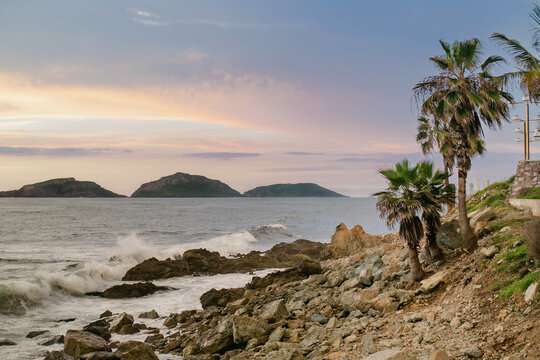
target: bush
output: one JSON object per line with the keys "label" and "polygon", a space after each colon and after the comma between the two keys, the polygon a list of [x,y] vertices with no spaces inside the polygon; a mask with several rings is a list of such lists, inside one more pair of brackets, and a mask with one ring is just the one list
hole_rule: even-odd
{"label": "bush", "polygon": [[540,259],[540,219],[536,218],[528,224],[525,228],[525,242],[529,255],[533,259]]}

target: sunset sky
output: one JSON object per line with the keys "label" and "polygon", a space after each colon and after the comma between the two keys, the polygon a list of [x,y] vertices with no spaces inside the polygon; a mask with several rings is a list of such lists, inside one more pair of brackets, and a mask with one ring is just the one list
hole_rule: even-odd
{"label": "sunset sky", "polygon": [[[350,196],[365,196],[384,186],[376,170],[405,157],[415,160],[422,158],[415,140],[417,111],[411,92],[413,85],[436,71],[427,58],[443,53],[437,40],[455,41],[477,37],[483,42],[485,53],[508,56],[488,38],[494,32],[502,32],[530,47],[532,2],[528,0],[386,1],[108,1],[1,1],[0,10],[0,191],[52,178],[73,176],[81,180],[92,180],[115,192],[130,195],[140,184],[179,171],[219,179],[242,192],[259,185],[288,182],[313,182]],[[506,124],[500,132],[486,132],[488,155],[474,161],[471,175],[497,181],[511,175],[522,156],[522,143],[515,143],[515,124]],[[540,143],[531,144],[533,159],[539,159]],[[518,104],[510,114],[524,116],[524,107]],[[510,60],[509,66],[496,69],[498,73],[514,68]],[[533,106],[530,113],[534,117],[539,111]],[[521,100],[519,91],[512,92]]]}

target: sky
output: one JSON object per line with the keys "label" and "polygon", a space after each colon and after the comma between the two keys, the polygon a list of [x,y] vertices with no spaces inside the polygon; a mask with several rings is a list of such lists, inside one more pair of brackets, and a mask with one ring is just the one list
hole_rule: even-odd
{"label": "sky", "polygon": [[[511,59],[488,38],[494,32],[501,32],[530,46],[532,24],[528,15],[534,3],[527,0],[475,0],[435,1],[431,0],[345,1],[238,1],[113,1],[105,0],[79,1],[0,1],[0,190],[16,189],[26,184],[64,176],[93,181],[112,191],[129,195],[141,184],[179,171],[221,180],[242,192],[257,186],[278,183],[313,182],[350,196],[366,196],[386,186],[376,171],[404,158],[417,161],[423,158],[415,139],[418,113],[411,89],[415,84],[436,71],[427,58],[443,53],[438,40],[451,41],[480,38],[485,55],[505,55],[509,64],[494,70],[500,73],[514,69]],[[474,161],[470,176],[497,181],[511,176],[523,154],[523,143],[517,143],[512,122],[495,131],[486,131],[487,155]],[[515,105],[510,114],[525,117],[524,105]],[[531,143],[532,159],[539,159],[540,143]],[[515,99],[521,99],[520,89],[513,89]],[[531,107],[531,117],[540,112],[535,105]],[[427,157],[440,163],[439,154]]]}

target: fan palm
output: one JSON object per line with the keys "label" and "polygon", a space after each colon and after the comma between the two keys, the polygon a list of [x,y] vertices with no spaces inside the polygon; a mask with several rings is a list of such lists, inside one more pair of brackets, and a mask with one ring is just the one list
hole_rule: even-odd
{"label": "fan palm", "polygon": [[418,256],[418,248],[419,242],[423,235],[423,229],[422,222],[418,215],[422,208],[414,184],[418,182],[418,167],[409,167],[409,163],[406,159],[401,162],[396,164],[394,169],[387,169],[378,171],[388,182],[388,186],[385,190],[372,195],[378,196],[377,207],[381,217],[385,219],[388,226],[392,228],[399,223],[399,236],[407,242],[409,253],[409,262],[413,280],[417,281],[422,279],[424,274]]}
{"label": "fan palm", "polygon": [[434,171],[433,164],[429,162],[423,162],[418,165],[419,176],[415,185],[422,207],[422,219],[424,223],[426,241],[425,250],[428,260],[435,261],[442,260],[443,254],[437,243],[436,238],[441,225],[441,215],[444,210],[444,206],[453,200],[455,196],[455,186],[446,183],[450,175],[446,172]]}
{"label": "fan palm", "polygon": [[[518,82],[524,94],[528,95],[534,100],[540,100],[540,64],[538,59],[517,40],[509,38],[505,35],[500,33],[495,33],[490,37],[506,49],[513,57],[518,67],[517,71],[511,72],[503,75],[504,82]],[[535,52],[540,52],[540,6],[536,3],[530,16],[537,25],[533,28],[534,32],[532,45]]]}
{"label": "fan palm", "polygon": [[444,122],[451,133],[454,140],[453,147],[458,170],[458,204],[460,231],[463,241],[463,249],[471,250],[477,247],[477,238],[470,226],[466,209],[466,179],[471,166],[471,158],[475,147],[483,136],[483,125],[492,128],[500,127],[503,120],[508,121],[508,105],[506,101],[513,101],[510,94],[502,90],[503,83],[497,78],[490,74],[490,69],[496,64],[505,60],[498,56],[490,56],[480,63],[481,45],[479,39],[471,39],[450,44],[441,40],[440,42],[445,54],[441,56],[436,56],[429,58],[439,70],[438,75],[428,77],[413,87],[414,93],[418,101],[422,103],[422,114],[431,115]]}
{"label": "fan palm", "polygon": [[[452,135],[451,130],[445,122],[434,117],[431,118],[423,117],[418,118],[418,131],[416,140],[420,144],[423,154],[425,155],[432,152],[437,147],[443,158],[444,169],[446,173],[451,174],[454,167],[456,154],[454,148],[455,144],[455,140]],[[448,198],[447,209],[449,210],[453,208],[455,204],[455,198]],[[448,176],[445,180],[445,185],[450,185]]]}

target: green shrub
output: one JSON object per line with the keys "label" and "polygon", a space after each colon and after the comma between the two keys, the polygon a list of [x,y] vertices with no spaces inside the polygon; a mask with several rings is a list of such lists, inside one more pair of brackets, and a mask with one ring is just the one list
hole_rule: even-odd
{"label": "green shrub", "polygon": [[508,298],[514,294],[524,292],[532,283],[540,281],[540,270],[530,273],[526,274],[523,278],[519,279],[516,277],[509,279],[502,284],[501,285],[501,289],[499,292],[499,296],[505,299]]}

